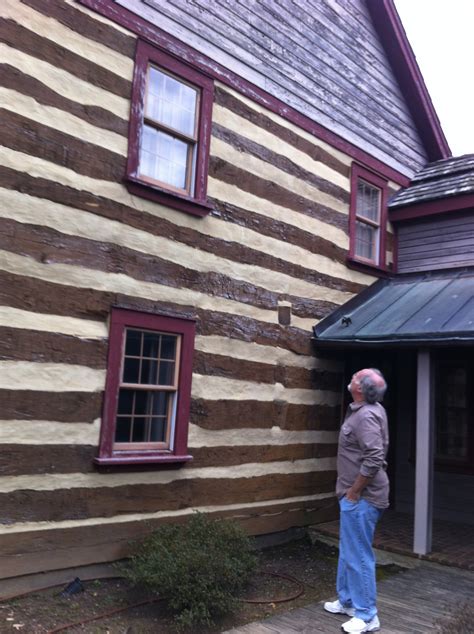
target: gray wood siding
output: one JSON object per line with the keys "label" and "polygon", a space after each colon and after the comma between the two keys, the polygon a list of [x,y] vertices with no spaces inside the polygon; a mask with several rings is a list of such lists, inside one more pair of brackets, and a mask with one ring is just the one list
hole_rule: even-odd
{"label": "gray wood siding", "polygon": [[365,6],[363,0],[300,0],[293,2],[269,0],[215,0],[212,4],[205,0],[115,0],[120,4],[140,15],[286,103],[391,166],[410,176],[428,161],[411,117]]}
{"label": "gray wood siding", "polygon": [[398,232],[398,272],[402,273],[474,265],[474,216],[471,211],[466,213],[439,217],[431,221],[400,225]]}

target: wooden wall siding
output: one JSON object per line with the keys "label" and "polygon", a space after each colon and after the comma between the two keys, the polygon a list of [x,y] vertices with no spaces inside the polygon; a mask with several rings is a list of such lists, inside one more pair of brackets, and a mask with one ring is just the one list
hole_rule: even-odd
{"label": "wooden wall siding", "polygon": [[141,15],[164,30],[295,108],[312,119],[405,174],[411,175],[427,162],[426,154],[378,37],[374,30],[365,3],[361,0],[332,0],[285,3],[269,0],[265,2],[216,0],[210,9],[207,0],[116,0],[119,4]]}
{"label": "wooden wall siding", "polygon": [[[341,368],[337,362],[314,358],[310,326],[373,281],[372,277],[346,268],[350,158],[224,86],[216,84],[209,188],[214,211],[200,220],[128,194],[122,183],[127,147],[127,122],[135,40],[129,33],[71,1],[6,0],[0,4],[0,45],[7,63],[2,66],[2,150],[0,160],[0,450],[3,456],[0,467],[0,576],[7,577],[45,569],[114,559],[127,553],[129,537],[141,535],[145,518],[154,524],[186,517],[193,508],[238,518],[251,533],[264,533],[332,517]],[[181,470],[100,473],[91,466],[99,438],[111,305],[197,319],[189,443],[194,460]],[[293,303],[292,323],[287,328],[278,324],[277,306],[280,299]]]}
{"label": "wooden wall siding", "polygon": [[439,216],[434,220],[400,225],[398,235],[398,272],[407,272],[449,268],[454,267],[470,266],[474,264],[474,216],[471,209],[470,211],[446,216]]}

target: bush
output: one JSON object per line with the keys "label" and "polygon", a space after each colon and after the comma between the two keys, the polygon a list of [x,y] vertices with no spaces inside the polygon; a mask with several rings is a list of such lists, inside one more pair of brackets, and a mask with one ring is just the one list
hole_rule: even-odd
{"label": "bush", "polygon": [[236,607],[238,595],[248,582],[257,565],[257,557],[251,549],[251,542],[238,525],[230,521],[209,519],[205,514],[195,513],[187,523],[179,525],[166,525],[158,529],[140,545],[138,552],[132,559],[126,573],[127,578],[135,584],[142,584],[168,599],[170,607],[175,613],[178,626],[183,627],[199,624],[211,625],[216,616],[223,615]]}

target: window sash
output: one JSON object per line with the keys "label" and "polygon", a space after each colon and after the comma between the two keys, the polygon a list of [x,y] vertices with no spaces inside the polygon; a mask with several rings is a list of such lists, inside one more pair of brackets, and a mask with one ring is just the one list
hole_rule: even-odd
{"label": "window sash", "polygon": [[[179,390],[178,381],[180,366],[182,335],[132,327],[125,328],[123,332],[118,403],[124,392],[133,393],[133,402],[131,412],[127,413],[116,412],[113,450],[149,449],[173,450],[172,441],[174,434],[176,418],[176,410]],[[169,384],[164,384],[140,382],[143,374],[142,369],[142,361],[157,361],[156,375],[159,380],[161,362],[174,364],[173,381]],[[148,394],[147,409],[155,399],[155,395],[162,393],[166,395],[167,403],[165,416],[150,413],[137,415],[135,409],[137,393]],[[148,357],[143,355],[144,351],[145,334],[148,333],[160,337],[159,344],[158,356]],[[139,360],[138,376],[139,382],[129,382],[124,381],[126,359]],[[127,337],[130,332],[141,333],[140,354],[126,354]],[[164,418],[165,430],[165,437],[163,441],[151,441],[150,436],[153,425],[153,419]],[[162,337],[173,337],[175,341],[174,358],[162,358]],[[129,441],[118,441],[117,436],[120,420],[130,419]],[[134,441],[135,420],[144,420],[144,435],[149,439],[142,441]]]}
{"label": "window sash", "polygon": [[[153,64],[148,64],[145,83],[144,112],[140,135],[139,162],[138,168],[141,179],[152,184],[156,184],[177,193],[193,196],[195,187],[197,147],[198,142],[199,117],[201,97],[201,89]],[[153,69],[165,76],[170,78],[180,85],[192,88],[196,93],[193,117],[194,121],[192,135],[169,123],[151,116],[149,112],[149,102],[150,74]],[[151,151],[151,147],[144,149],[145,140],[147,135],[149,139],[154,138],[155,142],[155,152]],[[163,156],[163,147],[168,148],[169,156]],[[181,154],[181,161],[177,162],[171,158],[177,159],[177,152]],[[151,135],[146,129],[154,131]],[[183,162],[183,154],[186,154]],[[182,148],[180,153],[177,149]],[[169,176],[165,177],[166,171]]]}

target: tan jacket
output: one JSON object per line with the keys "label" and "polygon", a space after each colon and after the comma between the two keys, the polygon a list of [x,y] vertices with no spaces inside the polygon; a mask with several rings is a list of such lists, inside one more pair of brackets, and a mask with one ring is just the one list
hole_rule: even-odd
{"label": "tan jacket", "polygon": [[348,489],[352,486],[358,474],[371,478],[370,482],[362,492],[362,497],[378,508],[388,508],[389,483],[386,471],[387,464],[386,459],[389,442],[388,426],[386,412],[380,403],[370,404],[364,402],[354,403],[349,404],[346,416],[340,430],[337,463],[337,476],[336,493],[339,498],[343,497]]}

